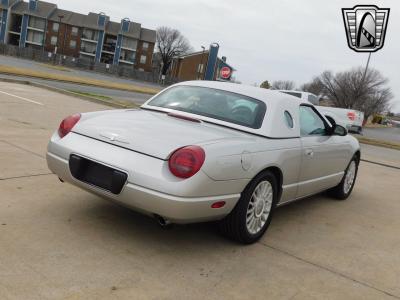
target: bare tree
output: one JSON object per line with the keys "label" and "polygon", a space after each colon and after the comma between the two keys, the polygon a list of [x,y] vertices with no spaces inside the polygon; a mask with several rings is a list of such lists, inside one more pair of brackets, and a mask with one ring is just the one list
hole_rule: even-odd
{"label": "bare tree", "polygon": [[162,67],[161,72],[164,76],[168,71],[174,58],[181,55],[186,54],[191,50],[190,42],[181,34],[179,30],[168,27],[163,26],[158,28],[157,27],[156,43],[158,51],[161,55]]}
{"label": "bare tree", "polygon": [[315,77],[311,82],[303,84],[300,88],[301,91],[308,92],[313,94],[319,96],[323,94],[324,86],[318,77]]}
{"label": "bare tree", "polygon": [[363,104],[359,109],[360,110],[364,112],[366,120],[369,116],[376,114],[381,113],[382,113],[391,109],[390,101],[393,97],[392,93],[390,88],[385,88],[381,90],[366,98]]}
{"label": "bare tree", "polygon": [[322,94],[331,100],[336,107],[339,107],[359,110],[364,112],[366,118],[375,113],[379,113],[387,110],[393,97],[393,95],[390,88],[386,86],[388,82],[387,78],[383,77],[379,71],[371,69],[365,73],[364,69],[360,67],[347,71],[334,74],[330,71],[326,71],[320,75],[317,79],[323,87]]}
{"label": "bare tree", "polygon": [[295,83],[292,81],[288,81],[280,80],[278,81],[274,81],[271,87],[272,90],[293,90],[295,87]]}

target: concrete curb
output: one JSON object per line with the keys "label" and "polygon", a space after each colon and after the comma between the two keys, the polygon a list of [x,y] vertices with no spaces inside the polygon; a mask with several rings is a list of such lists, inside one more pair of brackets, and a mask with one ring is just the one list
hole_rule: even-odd
{"label": "concrete curb", "polygon": [[392,169],[400,170],[400,167],[399,166],[391,165],[384,163],[372,161],[371,160],[361,159],[361,161],[377,165],[389,168],[394,168]]}
{"label": "concrete curb", "polygon": [[35,82],[26,80],[11,79],[7,78],[0,78],[0,82],[4,82],[21,84],[28,85],[40,88],[59,93],[65,95],[70,96],[84,100],[100,104],[106,105],[112,107],[121,109],[132,108],[133,106],[126,105],[119,103],[114,102],[100,99],[93,97],[82,95],[81,94],[66,90],[54,87],[49,86],[45,84]]}

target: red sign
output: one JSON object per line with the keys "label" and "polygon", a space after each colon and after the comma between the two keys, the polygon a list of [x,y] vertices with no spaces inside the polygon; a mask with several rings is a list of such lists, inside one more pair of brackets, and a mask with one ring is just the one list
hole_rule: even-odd
{"label": "red sign", "polygon": [[350,120],[353,121],[356,119],[356,116],[355,112],[348,112],[348,114],[347,115]]}
{"label": "red sign", "polygon": [[220,73],[220,78],[225,79],[229,79],[231,76],[232,72],[231,68],[227,67],[226,65],[225,67],[221,68]]}

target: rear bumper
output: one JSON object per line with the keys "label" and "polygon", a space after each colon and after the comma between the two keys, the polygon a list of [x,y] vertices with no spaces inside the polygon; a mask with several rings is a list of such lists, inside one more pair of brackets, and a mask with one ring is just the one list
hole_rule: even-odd
{"label": "rear bumper", "polygon": [[[150,216],[159,215],[174,223],[190,223],[210,221],[221,219],[230,213],[236,204],[240,197],[240,193],[224,195],[196,197],[191,196],[187,197],[181,195],[177,196],[152,189],[132,182],[128,179],[120,194],[116,195],[86,183],[78,180],[72,176],[69,166],[69,161],[65,158],[48,151],[47,156],[47,161],[49,169],[61,179],[74,185],[93,193]],[[211,208],[212,204],[219,201],[225,201],[226,205],[222,208],[216,209]]]}

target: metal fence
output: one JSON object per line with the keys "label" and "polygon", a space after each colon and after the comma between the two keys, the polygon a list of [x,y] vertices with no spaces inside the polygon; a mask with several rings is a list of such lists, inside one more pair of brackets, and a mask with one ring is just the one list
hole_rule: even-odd
{"label": "metal fence", "polygon": [[[108,75],[132,79],[156,83],[160,83],[160,72],[159,68],[153,68],[152,72],[147,72],[135,69],[133,66],[115,65],[95,62],[93,60],[84,58],[77,58],[53,53],[42,50],[44,49],[25,48],[21,48],[17,46],[2,44],[0,44],[0,55],[11,56],[35,61],[45,63],[50,63],[71,68],[75,68],[87,71],[91,71]],[[172,84],[178,81],[174,78],[167,76],[163,82],[163,84]]]}

